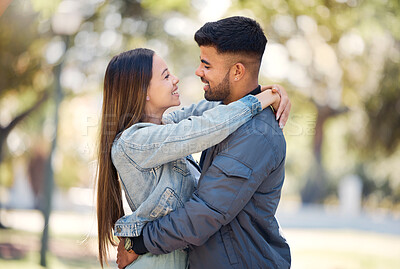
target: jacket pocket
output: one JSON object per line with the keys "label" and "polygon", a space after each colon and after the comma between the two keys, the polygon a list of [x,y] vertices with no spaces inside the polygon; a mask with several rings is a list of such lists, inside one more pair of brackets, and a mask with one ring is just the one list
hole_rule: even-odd
{"label": "jacket pocket", "polygon": [[231,230],[230,226],[222,226],[221,230],[220,230],[223,243],[226,253],[229,259],[230,264],[236,264],[238,263],[238,259],[235,252],[232,241],[231,234]]}
{"label": "jacket pocket", "polygon": [[224,174],[230,177],[238,177],[247,179],[250,178],[250,177],[252,173],[252,169],[238,160],[235,159],[229,156],[220,155],[218,158],[215,158],[212,164],[222,171]]}
{"label": "jacket pocket", "polygon": [[190,172],[186,164],[185,159],[179,159],[175,161],[174,160],[173,166],[173,170],[181,174],[185,177],[189,175],[190,173]]}
{"label": "jacket pocket", "polygon": [[214,159],[212,164],[207,171],[205,176],[200,180],[198,189],[199,191],[199,195],[209,206],[223,215],[226,220],[232,217],[232,214],[237,214],[238,207],[243,206],[244,200],[252,189],[250,185],[251,181],[252,169],[250,168],[242,162],[226,155],[217,155]]}
{"label": "jacket pocket", "polygon": [[150,216],[150,217],[154,218],[158,218],[162,216],[166,215],[177,208],[178,207],[182,207],[183,205],[182,200],[181,202],[174,190],[168,187],[166,187],[159,200],[155,208],[151,211]]}

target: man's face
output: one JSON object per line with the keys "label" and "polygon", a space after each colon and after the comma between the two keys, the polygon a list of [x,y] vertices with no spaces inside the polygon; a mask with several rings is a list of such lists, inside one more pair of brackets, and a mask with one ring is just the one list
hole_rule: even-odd
{"label": "man's face", "polygon": [[206,100],[211,101],[222,101],[227,100],[230,94],[230,83],[229,68],[227,62],[227,58],[224,54],[219,54],[215,48],[210,46],[200,46],[200,58],[201,62],[195,73],[196,75],[200,77],[203,83],[205,83],[204,89],[205,93],[204,96]]}

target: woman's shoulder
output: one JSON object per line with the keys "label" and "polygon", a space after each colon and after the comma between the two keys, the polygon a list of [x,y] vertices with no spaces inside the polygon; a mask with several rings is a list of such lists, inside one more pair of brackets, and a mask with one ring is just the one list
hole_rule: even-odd
{"label": "woman's shoulder", "polygon": [[156,124],[145,122],[138,122],[140,123],[136,123],[131,126],[118,134],[115,138],[114,142],[120,139],[121,139],[124,141],[126,141],[136,133],[137,133],[137,131],[147,127],[156,126]]}

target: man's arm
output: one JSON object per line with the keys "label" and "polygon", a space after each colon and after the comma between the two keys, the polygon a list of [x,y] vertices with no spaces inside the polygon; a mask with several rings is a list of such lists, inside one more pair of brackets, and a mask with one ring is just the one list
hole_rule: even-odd
{"label": "man's arm", "polygon": [[[229,148],[220,152],[214,159],[212,164],[200,182],[199,188],[185,205],[170,214],[145,225],[143,232],[143,237],[135,240],[143,240],[145,246],[151,253],[162,254],[191,245],[202,245],[216,232],[224,225],[232,221],[248,202],[267,175],[274,173],[274,169],[284,160],[284,154],[277,154],[275,141],[269,141],[264,134],[254,130],[243,130],[239,133],[235,132],[229,142]],[[271,189],[280,184],[280,180],[271,180]],[[273,138],[282,140],[281,134]],[[273,175],[280,178],[284,175]],[[272,139],[270,134],[267,138]]]}

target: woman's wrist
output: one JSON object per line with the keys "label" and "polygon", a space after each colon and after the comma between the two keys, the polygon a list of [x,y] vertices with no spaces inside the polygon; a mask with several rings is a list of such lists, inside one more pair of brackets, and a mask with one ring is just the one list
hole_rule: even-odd
{"label": "woman's wrist", "polygon": [[280,104],[281,99],[280,95],[276,93],[271,93],[274,95],[272,96],[274,101],[273,102],[272,104],[271,104],[273,108],[275,111],[275,113],[278,109]]}
{"label": "woman's wrist", "polygon": [[[255,96],[259,101],[261,105],[262,109],[264,109],[269,106],[271,105],[276,109],[278,108],[280,100],[280,98],[278,94],[274,93],[270,90],[266,90],[261,93],[260,93]],[[277,104],[278,106],[275,105]]]}

